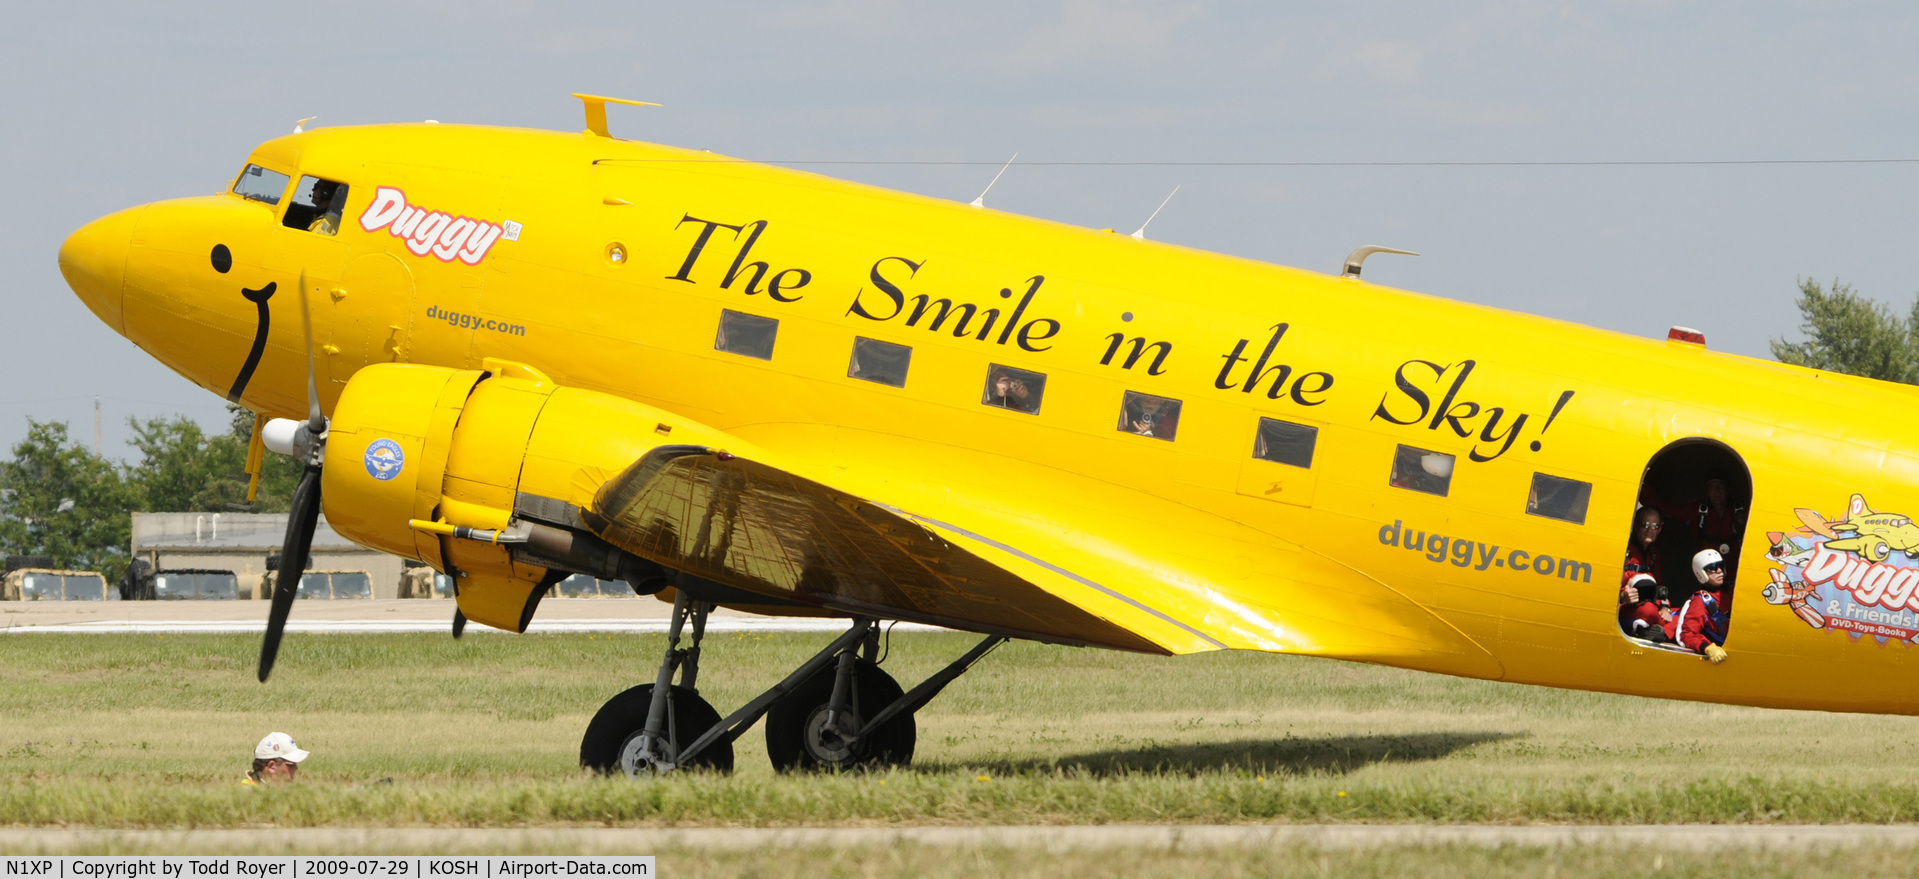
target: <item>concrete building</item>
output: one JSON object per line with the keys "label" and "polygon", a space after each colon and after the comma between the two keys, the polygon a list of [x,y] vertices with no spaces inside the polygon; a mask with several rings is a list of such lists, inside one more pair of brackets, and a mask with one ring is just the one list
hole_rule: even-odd
{"label": "concrete building", "polygon": [[[260,588],[268,556],[279,554],[287,525],[288,514],[208,513],[132,513],[132,557],[146,559],[158,573],[173,570],[209,570],[232,571],[238,579],[240,599],[264,597]],[[314,536],[309,571],[361,571],[369,577],[374,599],[398,598],[403,564],[401,558],[356,545],[333,531],[322,516]]]}

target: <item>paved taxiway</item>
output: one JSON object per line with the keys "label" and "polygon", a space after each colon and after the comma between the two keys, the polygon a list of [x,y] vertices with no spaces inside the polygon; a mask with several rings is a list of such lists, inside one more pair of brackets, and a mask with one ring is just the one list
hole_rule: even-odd
{"label": "paved taxiway", "polygon": [[[268,601],[145,601],[67,602],[0,602],[0,633],[22,634],[41,633],[263,633]],[[450,600],[338,600],[296,602],[286,630],[293,633],[391,632],[449,632],[454,606]],[[528,629],[528,633],[595,632],[665,633],[670,621],[671,605],[653,598],[617,599],[544,599]],[[719,609],[708,618],[708,633],[789,631],[808,632],[846,630],[847,621],[836,618],[770,617]],[[935,631],[933,627],[901,623],[895,631]],[[476,624],[468,626],[468,633],[500,631]]]}
{"label": "paved taxiway", "polygon": [[403,852],[409,853],[559,851],[580,855],[695,850],[721,851],[810,848],[875,848],[905,843],[934,846],[1038,849],[1057,852],[1099,850],[1175,850],[1301,846],[1333,850],[1354,850],[1388,846],[1602,846],[1699,851],[1734,849],[1793,850],[1869,845],[1919,847],[1919,826],[1903,825],[1564,825],[1538,826],[1420,825],[1104,825],[1070,826],[611,829],[607,828],[471,829],[433,828],[397,829],[310,828],[245,830],[0,830],[0,852],[15,853],[214,851],[271,854]]}

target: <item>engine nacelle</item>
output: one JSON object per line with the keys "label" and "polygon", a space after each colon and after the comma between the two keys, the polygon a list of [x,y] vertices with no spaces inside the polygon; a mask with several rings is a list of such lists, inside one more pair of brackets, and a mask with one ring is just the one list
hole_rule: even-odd
{"label": "engine nacelle", "polygon": [[[573,571],[632,582],[636,589],[655,591],[665,583],[666,569],[616,549],[588,532],[579,514],[589,508],[599,487],[672,434],[676,419],[662,410],[611,395],[559,386],[538,370],[523,364],[487,359],[481,371],[408,364],[375,364],[356,372],[338,400],[327,437],[322,493],[326,521],[340,534],[366,546],[423,562],[455,578],[457,604],[468,619],[498,628],[522,632],[547,587]],[[711,433],[688,423],[695,434]]]}

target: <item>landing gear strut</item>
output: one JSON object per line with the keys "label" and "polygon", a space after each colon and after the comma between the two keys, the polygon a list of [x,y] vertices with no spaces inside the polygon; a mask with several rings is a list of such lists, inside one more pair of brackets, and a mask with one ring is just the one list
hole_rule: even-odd
{"label": "landing gear strut", "polygon": [[[690,599],[683,591],[676,598],[667,647],[654,684],[634,687],[610,699],[593,718],[581,742],[580,765],[606,775],[618,771],[630,776],[666,772],[683,767],[705,767],[730,772],[734,762],[730,739],[696,753],[685,747],[721,720],[716,710],[699,695],[696,687],[700,650],[706,619],[714,605]],[[691,647],[679,648],[681,636],[690,621],[692,632]],[[672,683],[676,670],[680,678],[678,686]]]}
{"label": "landing gear strut", "polygon": [[849,650],[839,654],[832,670],[824,669],[775,702],[767,715],[765,732],[768,754],[776,769],[846,769],[871,766],[902,765],[911,760],[916,738],[916,724],[910,712],[896,713],[887,723],[869,731],[865,729],[867,719],[904,696],[897,682],[872,661]]}
{"label": "landing gear strut", "polygon": [[[714,605],[692,599],[683,591],[677,596],[667,650],[654,684],[632,688],[607,702],[589,725],[581,747],[581,765],[608,775],[617,770],[631,776],[698,766],[730,771],[733,765],[732,742],[765,715],[768,753],[776,769],[844,769],[905,764],[911,760],[916,740],[914,713],[978,660],[1007,639],[992,635],[907,693],[874,662],[878,631],[874,619],[862,618],[780,682],[723,719],[694,689],[705,622]],[[681,632],[690,621],[693,631],[691,648],[679,649]],[[676,670],[681,674],[678,686],[671,683]]]}

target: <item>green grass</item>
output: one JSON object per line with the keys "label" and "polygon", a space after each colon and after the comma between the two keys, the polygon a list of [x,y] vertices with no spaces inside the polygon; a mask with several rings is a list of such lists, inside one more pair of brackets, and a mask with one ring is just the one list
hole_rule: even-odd
{"label": "green grass", "polygon": [[1792,877],[1910,875],[1913,855],[1909,850],[1871,848],[1803,853],[1744,852],[1638,852],[1612,847],[1553,849],[1394,846],[1378,850],[1345,852],[1297,848],[1163,852],[1096,852],[1053,854],[1023,849],[970,848],[958,850],[906,845],[892,850],[796,852],[769,859],[764,853],[661,853],[656,861],[662,875],[702,877],[909,876],[921,879],[948,877],[1125,877],[1148,876],[1278,877],[1426,877],[1430,879],[1491,879],[1499,877],[1604,879],[1610,877]]}
{"label": "green grass", "polygon": [[[1621,846],[1571,846],[1562,848],[1391,845],[1369,850],[1326,850],[1303,846],[1155,851],[1052,852],[1034,848],[903,844],[889,847],[720,851],[665,848],[654,853],[659,875],[695,879],[904,876],[919,879],[1098,877],[1176,876],[1249,877],[1429,877],[1433,879],[1526,879],[1640,877],[1723,879],[1730,877],[1846,877],[1911,875],[1915,852],[1907,847],[1871,846],[1804,850],[1651,851]],[[166,847],[118,844],[87,846],[60,854],[167,854]],[[392,852],[398,854],[494,854],[504,850],[496,846],[473,852],[456,847]],[[200,846],[195,854],[280,854],[284,851]],[[513,847],[511,854],[580,854],[566,847]],[[388,852],[355,849],[351,854],[383,854]]]}
{"label": "green grass", "polygon": [[[639,782],[582,778],[575,767],[579,733],[602,700],[652,673],[663,639],[631,636],[290,635],[270,686],[253,682],[256,640],[245,636],[0,636],[0,825],[87,827],[721,825],[1200,822],[1906,822],[1919,820],[1919,746],[1911,719],[1707,706],[1463,680],[1350,664],[1236,652],[1168,659],[1017,643],[997,650],[920,714],[919,755],[912,769],[870,774],[779,776],[768,767],[757,728],[740,740],[736,774],[691,773]],[[723,712],[751,697],[828,640],[824,634],[718,635],[708,640],[700,687]],[[295,787],[257,790],[236,784],[259,737],[278,728],[315,752]],[[908,687],[971,644],[958,635],[895,636],[887,665]]]}

